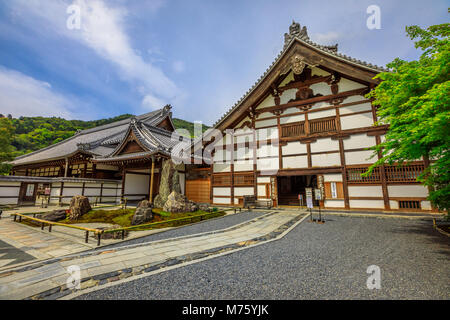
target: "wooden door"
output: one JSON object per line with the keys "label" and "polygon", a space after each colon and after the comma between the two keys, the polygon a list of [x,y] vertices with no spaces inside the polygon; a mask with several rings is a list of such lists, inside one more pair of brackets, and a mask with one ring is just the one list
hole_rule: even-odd
{"label": "wooden door", "polygon": [[37,184],[35,183],[22,183],[20,193],[20,201],[21,203],[28,202],[35,202],[37,189]]}
{"label": "wooden door", "polygon": [[186,180],[186,196],[188,199],[198,203],[210,203],[210,180],[208,179],[197,179],[193,180]]}

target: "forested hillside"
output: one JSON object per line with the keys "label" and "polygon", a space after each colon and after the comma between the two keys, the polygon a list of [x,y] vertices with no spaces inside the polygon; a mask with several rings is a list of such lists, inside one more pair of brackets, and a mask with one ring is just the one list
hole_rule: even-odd
{"label": "forested hillside", "polygon": [[[62,118],[50,117],[27,117],[13,118],[9,115],[4,120],[9,122],[13,128],[13,134],[10,138],[12,149],[12,156],[16,156],[34,151],[68,138],[75,134],[77,130],[82,130],[110,123],[131,117],[130,113],[115,117],[91,121],[73,120],[67,120]],[[184,120],[173,118],[174,125],[177,129],[180,128],[187,129],[193,137],[194,129],[194,124]],[[203,125],[203,132],[209,127]]]}

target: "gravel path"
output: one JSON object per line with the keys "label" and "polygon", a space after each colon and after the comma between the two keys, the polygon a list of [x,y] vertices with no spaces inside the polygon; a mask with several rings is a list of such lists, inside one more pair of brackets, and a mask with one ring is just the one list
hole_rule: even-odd
{"label": "gravel path", "polygon": [[[432,229],[430,221],[398,219],[389,219],[325,216],[327,222],[321,225],[305,221],[280,240],[220,257],[154,275],[83,295],[77,299],[450,299],[450,238],[443,235]],[[378,265],[381,269],[381,290],[369,290],[366,286],[367,276],[367,267],[371,265]]]}
{"label": "gravel path", "polygon": [[134,239],[120,243],[105,246],[97,250],[103,250],[105,249],[146,242],[167,239],[182,236],[206,232],[227,228],[263,215],[269,212],[244,211],[242,212],[228,215],[212,219],[186,226],[150,235],[145,237]]}

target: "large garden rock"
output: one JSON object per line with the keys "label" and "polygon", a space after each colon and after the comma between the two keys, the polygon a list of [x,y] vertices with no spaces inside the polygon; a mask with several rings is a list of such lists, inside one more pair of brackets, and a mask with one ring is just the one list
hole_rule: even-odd
{"label": "large garden rock", "polygon": [[63,220],[66,218],[66,210],[56,210],[42,214],[36,216],[39,218],[45,220],[54,222],[58,221]]}
{"label": "large garden rock", "polygon": [[70,204],[70,208],[69,219],[72,220],[77,220],[83,215],[93,209],[90,206],[89,200],[87,197],[79,195],[75,195],[71,200]]}
{"label": "large garden rock", "polygon": [[133,216],[131,224],[133,225],[137,225],[142,224],[149,221],[153,218],[153,215],[152,210],[153,206],[148,200],[144,200],[140,202],[139,203]]}
{"label": "large garden rock", "polygon": [[172,191],[176,191],[177,193],[181,193],[181,187],[179,181],[179,175],[176,169],[174,164],[171,159],[166,159],[168,160],[163,161],[161,173],[161,176],[158,195],[154,198],[154,206],[158,208],[162,208],[163,207]]}
{"label": "large garden rock", "polygon": [[192,212],[197,210],[198,208],[196,204],[192,201],[188,200],[185,196],[175,191],[173,191],[168,197],[167,201],[166,202],[163,207],[163,210],[167,212],[177,213],[182,212]]}

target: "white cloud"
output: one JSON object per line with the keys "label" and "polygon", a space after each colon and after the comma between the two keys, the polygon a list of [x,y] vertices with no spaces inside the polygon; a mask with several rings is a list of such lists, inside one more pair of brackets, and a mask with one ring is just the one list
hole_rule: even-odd
{"label": "white cloud", "polygon": [[68,98],[54,91],[49,83],[35,79],[17,71],[5,68],[0,66],[0,113],[5,115],[10,114],[15,117],[24,116],[56,116],[68,119],[73,119],[74,115],[70,110],[74,108],[74,103]]}
{"label": "white cloud", "polygon": [[178,73],[182,73],[185,69],[185,66],[183,61],[175,61],[174,63],[173,61],[172,67],[174,71]]}
{"label": "white cloud", "polygon": [[163,101],[151,95],[148,94],[143,98],[142,103],[142,108],[143,106],[144,110],[148,110],[149,109],[154,110],[162,108],[165,104]]}
{"label": "white cloud", "polygon": [[333,31],[329,31],[331,32],[323,33],[316,33],[311,35],[311,37],[313,41],[319,43],[317,44],[329,45],[333,45],[341,38],[341,34],[338,34],[340,33]]}
{"label": "white cloud", "polygon": [[[101,0],[81,0],[69,1],[65,0],[53,1],[17,0],[14,10],[18,10],[23,19],[33,19],[28,23],[35,23],[37,28],[43,27],[42,32],[55,32],[60,35],[73,39],[94,50],[97,54],[117,67],[117,72],[122,79],[131,83],[137,87],[143,88],[138,90],[143,96],[143,100],[148,95],[167,103],[173,103],[183,93],[172,80],[168,78],[161,69],[144,60],[137,50],[132,47],[126,31],[126,18],[128,13],[126,8],[122,6],[113,7]],[[70,4],[78,5],[81,10],[81,29],[69,30],[66,26],[66,20],[70,15],[65,12]],[[151,9],[156,10],[163,5],[163,1],[158,1]],[[44,19],[45,24],[39,23],[35,18]]]}

